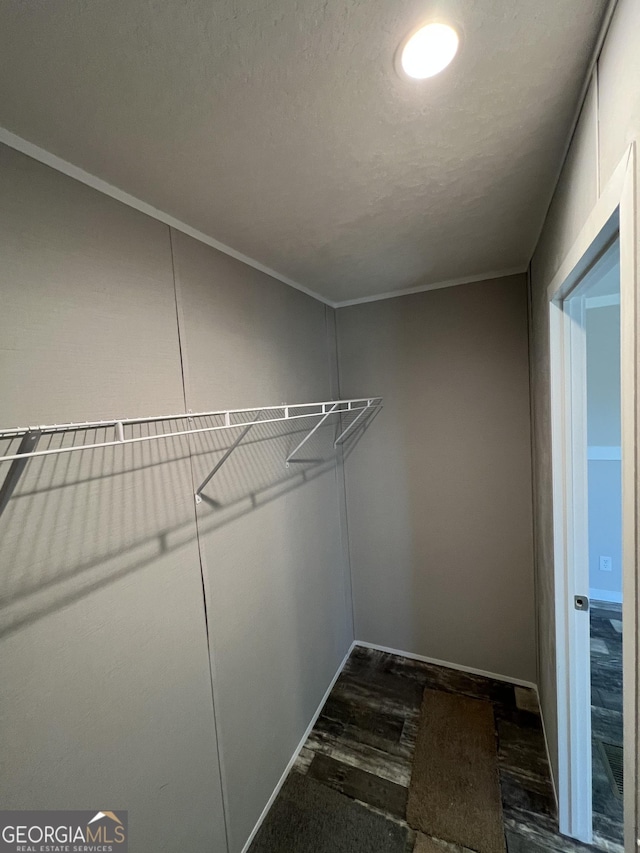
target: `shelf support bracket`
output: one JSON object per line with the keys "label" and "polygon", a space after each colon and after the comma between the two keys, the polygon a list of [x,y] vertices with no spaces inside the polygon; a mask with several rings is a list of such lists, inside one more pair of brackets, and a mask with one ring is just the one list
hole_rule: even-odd
{"label": "shelf support bracket", "polygon": [[203,481],[197,489],[195,493],[195,499],[196,503],[201,503],[202,499],[201,494],[203,490],[213,477],[224,464],[259,419],[261,414],[259,411],[252,422],[246,426]]}
{"label": "shelf support bracket", "polygon": [[369,400],[364,408],[360,412],[334,441],[334,447],[336,447],[342,442],[345,437],[365,414],[374,408],[372,404],[374,401]]}
{"label": "shelf support bracket", "polygon": [[292,452],[287,457],[285,462],[287,469],[293,457],[301,448],[333,413],[337,410],[338,403],[334,403],[330,410],[326,412],[322,418],[300,442]]}
{"label": "shelf support bracket", "polygon": [[[24,469],[30,459],[14,459],[0,489],[0,517],[4,511],[18,483]],[[34,451],[42,434],[41,430],[29,430],[24,435],[17,450],[17,454],[26,454]]]}

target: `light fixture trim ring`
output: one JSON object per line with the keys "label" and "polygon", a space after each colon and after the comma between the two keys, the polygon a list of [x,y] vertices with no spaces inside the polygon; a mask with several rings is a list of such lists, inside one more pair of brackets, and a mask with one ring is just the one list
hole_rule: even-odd
{"label": "light fixture trim ring", "polygon": [[[401,41],[395,53],[394,64],[396,72],[402,80],[418,83],[439,75],[447,68],[460,53],[463,45],[463,34],[462,27],[456,22],[436,17],[432,17],[424,20],[419,24],[411,29],[407,35]],[[455,48],[444,65],[431,73],[420,76],[413,75],[407,72],[403,63],[403,55],[408,44],[418,33],[433,25],[444,27],[453,32],[457,39]]]}

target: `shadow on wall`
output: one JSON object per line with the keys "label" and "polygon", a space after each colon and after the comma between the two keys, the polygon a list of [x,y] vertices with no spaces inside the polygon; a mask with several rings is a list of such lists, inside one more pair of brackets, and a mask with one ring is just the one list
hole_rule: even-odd
{"label": "shadow on wall", "polygon": [[[0,575],[0,636],[6,635],[146,566],[167,554],[187,548],[196,538],[194,491],[237,439],[237,430],[205,433],[31,459],[0,520],[0,551],[3,560]],[[203,490],[197,521],[200,534],[209,534],[333,469],[338,455],[333,442],[356,415],[335,415],[314,433],[286,468],[285,459],[319,420],[314,418],[267,424],[257,423]],[[37,448],[43,450],[72,445],[80,439],[78,432],[44,436]],[[374,418],[376,413],[351,430],[341,447],[345,457],[349,455]],[[84,433],[84,444],[112,439],[103,428]],[[165,422],[164,432],[185,429],[184,420]],[[163,429],[152,423],[136,427],[139,436]],[[0,453],[11,453],[17,442],[3,442]],[[215,425],[211,419],[203,419],[195,427]]]}

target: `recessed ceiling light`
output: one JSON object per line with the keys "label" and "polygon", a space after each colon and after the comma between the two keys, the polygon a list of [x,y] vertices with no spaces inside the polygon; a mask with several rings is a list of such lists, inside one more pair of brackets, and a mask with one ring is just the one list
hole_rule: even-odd
{"label": "recessed ceiling light", "polygon": [[439,23],[429,23],[413,33],[401,44],[399,52],[399,63],[401,71],[407,76],[414,79],[424,79],[436,75],[449,65],[457,53],[459,45],[459,36],[455,29],[447,24]]}

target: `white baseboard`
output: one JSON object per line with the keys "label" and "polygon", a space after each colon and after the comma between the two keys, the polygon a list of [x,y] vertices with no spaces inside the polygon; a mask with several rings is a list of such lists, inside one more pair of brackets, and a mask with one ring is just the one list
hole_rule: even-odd
{"label": "white baseboard", "polygon": [[251,833],[243,847],[241,853],[247,853],[249,848],[276,798],[315,724],[337,680],[345,666],[356,643],[352,643],[332,679],[300,741],[275,787]]}
{"label": "white baseboard", "polygon": [[499,674],[463,665],[432,658],[417,654],[363,641],[355,641],[354,646],[358,646],[388,653],[414,660],[480,676],[497,680],[537,690],[535,683],[509,676]]}
{"label": "white baseboard", "polygon": [[589,596],[590,600],[622,604],[622,592],[598,589],[589,589]]}
{"label": "white baseboard", "polygon": [[[350,647],[332,679],[297,747],[290,759],[272,793],[252,831],[242,849],[241,853],[248,853],[249,848],[280,791],[289,773],[300,753],[320,714],[336,682],[343,670],[354,648],[359,647],[381,651],[410,659],[493,679],[533,689],[537,692],[537,688],[534,683],[519,679],[428,657],[363,641],[354,641]],[[548,756],[548,746],[545,732],[545,741]],[[555,783],[552,778],[555,793]]]}

